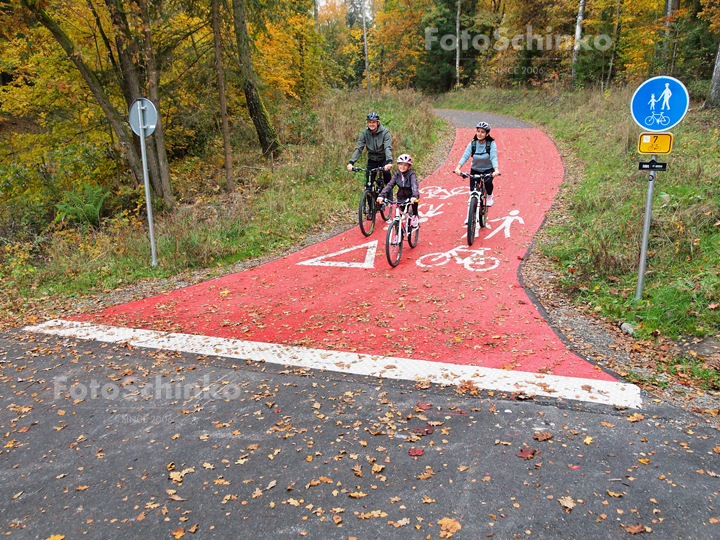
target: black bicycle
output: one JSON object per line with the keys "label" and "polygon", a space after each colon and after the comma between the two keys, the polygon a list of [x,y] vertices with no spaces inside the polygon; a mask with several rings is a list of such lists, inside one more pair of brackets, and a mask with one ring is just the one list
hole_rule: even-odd
{"label": "black bicycle", "polygon": [[409,211],[412,200],[404,200],[389,204],[390,212],[395,214],[388,227],[386,239],[386,256],[389,263],[392,267],[396,267],[400,261],[402,253],[403,239],[407,237],[409,246],[414,249],[417,245],[419,236],[419,226],[412,227],[412,216]]}
{"label": "black bicycle", "polygon": [[471,247],[475,239],[477,228],[482,229],[486,227],[488,210],[486,202],[486,197],[485,180],[492,177],[493,173],[475,174],[470,174],[461,172],[460,175],[464,178],[472,177],[476,182],[476,189],[471,191],[468,202],[467,227],[467,243]]}
{"label": "black bicycle", "polygon": [[366,172],[365,186],[360,201],[358,211],[358,217],[360,229],[363,235],[367,237],[371,235],[374,230],[376,214],[379,210],[384,221],[390,220],[390,207],[384,203],[378,206],[376,200],[379,194],[385,186],[383,180],[382,175],[383,167],[380,167],[368,170],[357,167],[352,167],[353,172]]}

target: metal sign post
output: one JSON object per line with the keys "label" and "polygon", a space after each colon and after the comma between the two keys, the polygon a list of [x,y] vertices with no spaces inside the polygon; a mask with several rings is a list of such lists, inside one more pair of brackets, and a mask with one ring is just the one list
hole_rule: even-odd
{"label": "metal sign post", "polygon": [[145,138],[150,136],[154,132],[157,121],[157,112],[153,103],[149,100],[145,98],[138,98],[130,105],[129,121],[133,131],[140,138],[143,173],[147,209],[152,262],[152,267],[156,267],[157,263],[154,233],[152,208],[150,188],[147,165]]}
{"label": "metal sign post", "polygon": [[646,204],[635,303],[642,299],[652,212],[654,185],[657,171],[665,171],[667,164],[656,162],[656,154],[668,154],[672,151],[673,137],[672,133],[658,133],[669,129],[680,123],[686,114],[689,106],[689,93],[682,82],[672,77],[662,76],[652,78],[642,83],[634,93],[631,103],[631,114],[635,122],[642,128],[651,133],[641,133],[638,145],[638,152],[642,154],[652,154],[650,162],[640,162],[639,169],[649,171]]}
{"label": "metal sign post", "polygon": [[[642,243],[641,247],[640,262],[638,281],[636,291],[635,302],[639,302],[642,296],[646,263],[648,243],[652,212],[654,185],[656,174],[656,170],[650,170],[648,178],[648,183],[646,203]],[[651,162],[654,162],[655,156],[651,156]]]}

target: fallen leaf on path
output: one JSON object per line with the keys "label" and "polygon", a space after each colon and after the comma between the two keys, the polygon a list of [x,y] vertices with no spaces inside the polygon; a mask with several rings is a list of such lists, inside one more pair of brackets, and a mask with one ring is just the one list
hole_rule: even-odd
{"label": "fallen leaf on path", "polygon": [[645,416],[639,413],[636,413],[632,415],[628,415],[627,420],[631,422],[636,422],[644,420]]}
{"label": "fallen leaf on path", "polygon": [[180,527],[171,533],[172,535],[176,540],[184,536],[185,534],[184,528]]}
{"label": "fallen leaf on path", "polygon": [[410,522],[409,518],[403,518],[403,519],[396,522],[390,521],[389,520],[388,524],[392,525],[396,528],[398,528],[409,524]]}
{"label": "fallen leaf on path", "polygon": [[540,433],[541,432],[537,432],[533,435],[533,439],[537,440],[540,442],[551,439],[553,436],[552,434],[548,432],[544,432]]}
{"label": "fallen leaf on path", "polygon": [[441,528],[440,538],[449,538],[456,532],[462,529],[462,527],[460,523],[454,519],[445,517],[437,522],[437,523]]}
{"label": "fallen leaf on path", "polygon": [[516,454],[518,458],[519,457],[528,460],[528,459],[532,459],[535,455],[539,454],[539,451],[533,448],[524,448],[522,449],[521,449],[520,453]]}
{"label": "fallen leaf on path", "polygon": [[571,497],[567,496],[559,499],[557,500],[566,511],[569,514],[576,505],[575,502]]}
{"label": "fallen leaf on path", "polygon": [[411,456],[420,456],[424,455],[424,450],[421,448],[411,448],[408,453]]}

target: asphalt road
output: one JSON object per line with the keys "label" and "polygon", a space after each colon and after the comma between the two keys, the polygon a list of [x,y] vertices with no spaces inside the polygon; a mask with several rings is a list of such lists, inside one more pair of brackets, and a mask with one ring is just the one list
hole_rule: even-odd
{"label": "asphalt road", "polygon": [[646,395],[643,410],[625,410],[563,401],[523,399],[507,394],[458,395],[454,387],[418,389],[411,383],[255,363],[233,365],[219,357],[202,357],[32,334],[17,330],[0,335],[0,425],[2,429],[0,531],[12,538],[311,538],[315,539],[448,538],[623,538],[637,530],[656,538],[713,539],[720,537],[718,497],[720,449],[717,432]]}

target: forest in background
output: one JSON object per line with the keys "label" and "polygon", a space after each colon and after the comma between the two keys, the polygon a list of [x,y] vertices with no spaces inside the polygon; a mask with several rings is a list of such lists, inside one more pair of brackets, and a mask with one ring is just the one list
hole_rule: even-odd
{"label": "forest in background", "polygon": [[421,164],[439,126],[429,113],[430,97],[462,88],[522,89],[542,95],[629,87],[650,76],[665,74],[680,78],[688,88],[696,106],[720,104],[720,0],[561,0],[554,4],[508,0],[157,0],[0,0],[0,274],[3,278],[2,294],[14,297],[40,290],[57,293],[112,286],[153,274],[137,269],[145,216],[138,141],[127,124],[128,106],[140,96],[153,100],[162,118],[148,144],[148,159],[155,206],[166,234],[158,272],[173,272],[256,256],[291,241],[328,219],[320,215],[293,221],[288,232],[268,236],[256,223],[265,217],[297,212],[295,204],[280,204],[267,194],[281,186],[299,191],[329,180],[344,193],[335,203],[351,209],[353,179],[341,170],[370,109],[377,109],[396,138],[396,148],[418,153]]}

